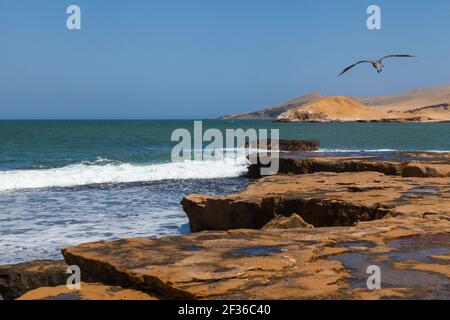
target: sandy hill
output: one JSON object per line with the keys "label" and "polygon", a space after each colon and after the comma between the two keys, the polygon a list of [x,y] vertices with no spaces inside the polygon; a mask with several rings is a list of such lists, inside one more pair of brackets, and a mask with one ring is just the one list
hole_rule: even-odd
{"label": "sandy hill", "polygon": [[381,112],[373,108],[369,108],[365,106],[359,101],[350,97],[340,96],[332,96],[323,98],[317,101],[312,102],[293,109],[291,109],[281,115],[277,119],[280,121],[300,121],[309,122],[340,121],[352,121],[376,119],[382,117]]}
{"label": "sandy hill", "polygon": [[396,95],[368,97],[357,99],[343,96],[329,97],[316,93],[311,93],[305,96],[301,96],[276,106],[253,112],[225,116],[221,119],[270,119],[282,121],[450,121],[449,109],[450,101],[450,85],[442,87],[434,88],[417,89],[404,93]]}
{"label": "sandy hill", "polygon": [[367,106],[372,106],[388,110],[392,110],[401,111],[420,108],[423,107],[450,103],[450,85],[436,88],[422,88],[413,90],[403,94],[386,96],[368,97],[360,100]]}
{"label": "sandy hill", "polygon": [[341,122],[358,121],[386,121],[384,122],[395,121],[401,122],[408,121],[450,121],[450,111],[449,104],[446,103],[423,107],[410,109],[403,109],[393,110],[389,108],[385,108],[371,107],[367,106],[360,101],[353,98],[342,96],[331,96],[315,101],[287,111],[279,116],[276,120],[286,122],[328,122],[337,121]]}

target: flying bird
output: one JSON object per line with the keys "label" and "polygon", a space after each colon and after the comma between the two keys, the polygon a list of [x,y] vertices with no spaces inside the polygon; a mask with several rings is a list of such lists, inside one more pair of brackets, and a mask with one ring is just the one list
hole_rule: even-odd
{"label": "flying bird", "polygon": [[349,66],[342,71],[339,75],[340,76],[354,67],[360,64],[365,63],[371,63],[373,67],[377,70],[378,74],[382,72],[384,67],[383,63],[382,63],[384,59],[388,58],[399,57],[415,57],[415,56],[403,54],[399,55],[388,55],[378,60],[371,61],[367,60],[363,60]]}

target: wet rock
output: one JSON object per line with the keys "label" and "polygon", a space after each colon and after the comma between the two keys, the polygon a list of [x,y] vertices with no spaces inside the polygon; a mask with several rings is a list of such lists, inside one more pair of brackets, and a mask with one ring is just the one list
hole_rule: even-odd
{"label": "wet rock", "polygon": [[[406,293],[408,298],[415,299],[450,299],[450,271],[448,264],[436,262],[433,255],[439,253],[445,253],[450,254],[450,233],[441,229],[438,222],[435,233],[416,235],[410,235],[397,239],[387,240],[385,245],[378,243],[367,244],[361,241],[357,242],[348,241],[340,243],[338,247],[352,248],[351,252],[340,253],[328,257],[328,259],[340,261],[346,269],[350,270],[351,277],[348,282],[354,290],[366,289],[367,275],[367,266],[374,264],[380,268],[381,274],[381,288],[397,288]],[[402,218],[407,225],[412,221]],[[355,243],[363,247],[352,247]]]}
{"label": "wet rock", "polygon": [[[281,151],[301,152],[312,151],[316,151],[320,149],[320,142],[317,140],[286,140],[280,139],[278,142],[278,149]],[[273,148],[271,139],[267,139],[269,140],[256,141],[254,147],[261,148],[265,148],[269,150]],[[245,147],[249,148],[249,143],[246,143]]]}
{"label": "wet rock", "polygon": [[64,261],[44,260],[37,260],[34,261],[11,265],[0,266],[0,295],[6,300],[16,299],[28,291],[41,287],[50,287],[65,284],[68,276],[66,272],[67,266]]}
{"label": "wet rock", "polygon": [[81,289],[70,289],[65,285],[54,287],[45,287],[36,289],[28,292],[16,300],[156,300],[156,298],[148,294],[136,290],[126,289],[116,286],[109,286],[101,284],[97,284],[81,283]]}
{"label": "wet rock", "polygon": [[278,216],[277,216],[273,219],[267,224],[263,227],[263,230],[276,229],[288,229],[303,228],[310,229],[314,228],[314,226],[305,222],[300,216],[294,213],[290,217]]}
{"label": "wet rock", "polygon": [[450,262],[450,253],[446,255],[439,255],[431,256],[432,259],[437,260],[443,263],[447,263]]}
{"label": "wet rock", "polygon": [[[441,264],[424,263],[412,260],[407,261],[395,263],[394,267],[400,269],[408,269],[413,270],[426,271],[432,273],[436,273],[444,275],[446,278],[450,279],[450,266],[446,264],[445,265]],[[448,285],[450,285],[450,281],[447,281]],[[448,298],[450,298],[450,291],[449,294]]]}

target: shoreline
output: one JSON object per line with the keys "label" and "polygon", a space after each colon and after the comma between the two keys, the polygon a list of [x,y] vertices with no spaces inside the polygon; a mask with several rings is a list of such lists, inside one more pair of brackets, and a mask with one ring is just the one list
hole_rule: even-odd
{"label": "shoreline", "polygon": [[[422,297],[450,297],[444,286],[450,278],[441,264],[450,254],[450,207],[444,198],[448,197],[450,176],[450,153],[396,153],[400,161],[381,159],[375,156],[310,157],[311,153],[289,152],[280,158],[280,174],[256,180],[245,190],[232,196],[212,197],[205,195],[191,195],[184,198],[182,203],[191,225],[192,233],[185,235],[86,243],[64,249],[63,254],[66,264],[79,264],[84,274],[82,281],[99,283],[133,289],[159,299],[193,298],[198,299],[215,299],[258,298],[256,287],[265,286],[269,298],[292,299],[302,298],[319,299],[337,299],[358,298],[365,299]],[[351,279],[356,276],[352,270],[360,268],[357,257],[380,262],[392,277],[392,288],[374,292],[354,285]],[[61,285],[60,281],[49,282],[45,269],[25,269],[24,278],[32,282],[41,279],[41,285],[16,291],[16,296],[35,289],[29,297],[50,297],[54,293],[42,287]],[[393,280],[398,272],[405,272],[409,281],[414,282],[416,272],[429,282],[437,283],[439,289],[430,291],[418,283],[416,287],[407,287]],[[421,250],[405,247],[403,255],[395,256],[397,242],[403,239],[421,244],[427,237],[433,240]],[[141,287],[133,275],[137,273],[159,279]],[[62,277],[64,262],[49,262],[60,266],[58,273]],[[143,269],[132,268],[133,264],[148,265]],[[300,267],[302,276],[293,271],[292,266]],[[135,262],[119,259],[122,253]],[[329,191],[325,191],[324,180],[329,184]],[[246,285],[251,278],[255,286]],[[423,250],[428,251],[429,256],[423,257]],[[160,259],[166,262],[162,265],[156,262]],[[5,273],[3,265],[0,269],[0,274]],[[6,288],[0,283],[0,292]],[[315,283],[315,289],[307,284]],[[211,261],[207,265],[200,261]],[[305,247],[296,245],[304,242]]]}

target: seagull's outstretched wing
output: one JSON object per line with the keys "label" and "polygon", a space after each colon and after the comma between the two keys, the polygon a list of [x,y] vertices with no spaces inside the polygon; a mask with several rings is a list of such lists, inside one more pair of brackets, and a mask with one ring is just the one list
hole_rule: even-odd
{"label": "seagull's outstretched wing", "polygon": [[342,75],[343,74],[357,65],[363,63],[372,63],[372,62],[367,60],[364,60],[360,61],[354,64],[349,66],[342,71],[338,76],[338,77]]}
{"label": "seagull's outstretched wing", "polygon": [[401,55],[388,55],[384,57],[379,60],[381,63],[384,59],[388,58],[397,57],[416,57],[416,56],[404,54],[399,54]]}

